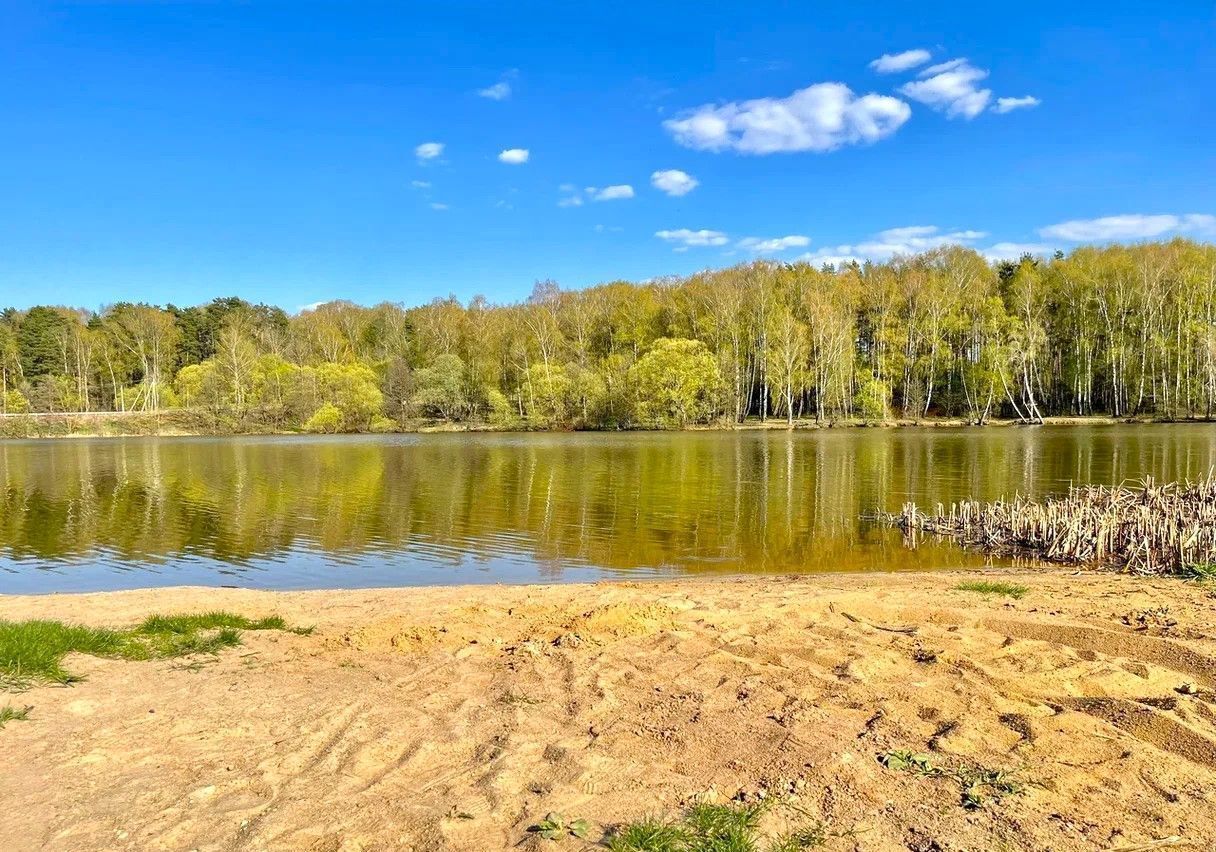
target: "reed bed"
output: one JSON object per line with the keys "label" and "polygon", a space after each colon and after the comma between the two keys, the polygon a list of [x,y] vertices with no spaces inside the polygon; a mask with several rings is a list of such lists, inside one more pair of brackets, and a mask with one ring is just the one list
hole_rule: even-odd
{"label": "reed bed", "polygon": [[952,504],[948,511],[939,503],[934,514],[923,511],[913,503],[906,503],[899,513],[882,513],[877,518],[900,528],[913,546],[923,534],[957,539],[961,544],[995,554],[1028,556],[1052,562],[1110,567],[1143,574],[1182,574],[1216,563],[1216,475],[1196,483],[1157,483],[1150,478],[1129,487],[1073,486],[1066,494],[1037,501],[1022,496],[993,502],[967,501]]}

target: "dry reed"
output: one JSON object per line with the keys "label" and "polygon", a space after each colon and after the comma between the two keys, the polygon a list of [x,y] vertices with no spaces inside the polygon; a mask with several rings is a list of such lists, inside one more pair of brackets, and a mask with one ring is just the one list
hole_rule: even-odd
{"label": "dry reed", "polygon": [[1105,566],[1145,574],[1184,573],[1187,569],[1216,563],[1216,475],[1196,483],[1157,484],[1150,478],[1134,486],[1103,487],[1097,486],[1070,487],[1068,494],[1037,501],[1019,496],[1010,501],[966,501],[952,504],[947,512],[940,503],[935,514],[926,513],[910,502],[899,513],[880,513],[878,519],[901,528],[912,546],[925,534],[954,538],[964,545],[996,554],[1029,556],[1053,562]]}

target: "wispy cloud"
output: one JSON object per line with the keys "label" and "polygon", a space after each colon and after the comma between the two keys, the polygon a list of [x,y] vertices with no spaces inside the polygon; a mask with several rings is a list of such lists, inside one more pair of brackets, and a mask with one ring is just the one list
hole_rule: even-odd
{"label": "wispy cloud", "polygon": [[898,90],[901,94],[927,105],[951,118],[958,117],[972,119],[984,111],[992,97],[992,91],[986,88],[980,89],[977,84],[989,76],[989,71],[972,66],[967,59],[962,58],[931,66],[920,72],[918,80],[904,84]]}
{"label": "wispy cloud", "polygon": [[947,245],[955,244],[969,246],[988,235],[985,231],[960,229],[943,231],[936,226],[918,225],[887,229],[878,233],[873,238],[856,243],[827,246],[800,256],[798,259],[814,263],[830,263],[836,265],[849,262],[885,261],[897,256],[914,254]]}
{"label": "wispy cloud", "polygon": [[430,181],[418,180],[411,180],[411,187],[418,189],[427,189],[431,188],[432,184]]}
{"label": "wispy cloud", "polygon": [[771,238],[749,237],[741,239],[736,245],[740,248],[760,254],[774,253],[794,248],[802,248],[809,245],[811,241],[809,237],[801,235],[791,235],[787,236]]}
{"label": "wispy cloud", "polygon": [[1065,240],[1070,242],[1107,241],[1126,239],[1149,239],[1169,232],[1188,233],[1216,233],[1216,216],[1209,214],[1125,214],[1089,219],[1072,220],[1040,228],[1038,232],[1044,238]]}
{"label": "wispy cloud", "polygon": [[566,195],[557,202],[560,207],[580,207],[587,201],[599,202],[630,199],[636,196],[634,189],[630,184],[621,184],[602,187],[590,186],[584,187],[581,194],[572,184],[562,184],[559,188]]}
{"label": "wispy cloud", "polygon": [[805,151],[826,152],[851,144],[871,143],[894,133],[912,115],[909,105],[898,98],[870,93],[859,98],[843,83],[828,82],[808,86],[782,98],[763,98],[717,105],[706,104],[664,122],[663,126],[679,144],[693,149],[763,155],[772,153]]}
{"label": "wispy cloud", "polygon": [[999,242],[980,250],[982,255],[991,262],[1018,260],[1024,255],[1043,256],[1051,254],[1055,251],[1055,247],[1049,244],[1037,243]]}
{"label": "wispy cloud", "polygon": [[598,189],[594,187],[587,188],[588,193],[593,201],[603,201],[629,199],[635,197],[633,186],[626,184],[621,185],[613,185]]}
{"label": "wispy cloud", "polygon": [[699,181],[681,170],[671,169],[656,171],[651,176],[651,185],[670,196],[678,197],[689,193],[699,185]]}
{"label": "wispy cloud", "polygon": [[491,85],[485,88],[478,90],[477,94],[481,97],[497,101],[503,101],[510,97],[511,93],[511,87],[509,83],[504,80]]}
{"label": "wispy cloud", "polygon": [[437,202],[432,202],[430,205],[431,209],[438,211],[445,211],[449,209],[449,205],[445,203]]}
{"label": "wispy cloud", "polygon": [[682,252],[695,247],[706,247],[726,245],[730,240],[724,232],[706,229],[696,230],[682,228],[671,230],[660,230],[655,233],[656,237],[672,245],[674,251]]}
{"label": "wispy cloud", "polygon": [[870,68],[879,73],[895,73],[905,71],[923,64],[931,58],[930,51],[923,49],[912,49],[895,54],[885,54],[869,63]]}
{"label": "wispy cloud", "polygon": [[527,163],[531,154],[528,149],[518,148],[504,149],[498,154],[497,159],[501,162],[506,164],[517,165]]}
{"label": "wispy cloud", "polygon": [[991,110],[997,113],[1004,114],[1018,109],[1031,108],[1041,105],[1041,99],[1030,95],[1021,97],[999,97]]}
{"label": "wispy cloud", "polygon": [[445,147],[444,143],[434,142],[426,142],[416,146],[414,150],[416,158],[421,162],[433,160],[443,155]]}

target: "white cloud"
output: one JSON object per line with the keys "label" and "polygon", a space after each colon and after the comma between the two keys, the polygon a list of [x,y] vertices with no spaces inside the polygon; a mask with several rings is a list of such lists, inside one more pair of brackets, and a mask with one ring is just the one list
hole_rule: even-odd
{"label": "white cloud", "polygon": [[588,186],[583,188],[583,195],[579,194],[577,189],[571,184],[562,184],[559,188],[567,195],[558,201],[558,206],[565,207],[576,207],[581,206],[588,200],[597,202],[635,198],[635,192],[632,186],[627,184],[613,185],[605,187]]}
{"label": "white cloud", "polygon": [[1041,104],[1041,99],[1030,95],[1022,97],[1002,97],[998,98],[996,104],[992,107],[992,111],[1000,114],[1004,114],[1017,109],[1026,108],[1032,108]]}
{"label": "white cloud", "polygon": [[960,58],[947,61],[933,65],[921,70],[918,75],[923,78],[933,76],[964,67],[969,65],[969,61],[965,58]]}
{"label": "white cloud", "polygon": [[882,262],[901,255],[910,255],[947,245],[971,245],[987,236],[986,232],[975,230],[956,230],[943,232],[936,226],[919,225],[885,229],[872,238],[858,243],[824,247],[801,255],[798,259],[818,264],[827,263],[837,265],[854,261],[861,262],[868,260]]}
{"label": "white cloud", "polygon": [[931,56],[930,51],[923,49],[913,49],[894,54],[885,54],[869,63],[870,68],[879,73],[892,73],[905,71],[927,62]]}
{"label": "white cloud", "polygon": [[617,200],[633,198],[635,194],[631,185],[613,185],[598,189],[589,186],[587,190],[593,201],[602,201]]}
{"label": "white cloud", "polygon": [[510,97],[511,93],[511,88],[509,83],[505,81],[500,81],[488,87],[478,90],[477,94],[481,97],[497,101],[501,101]]}
{"label": "white cloud", "polygon": [[782,237],[770,238],[749,237],[741,239],[738,243],[738,247],[758,253],[771,253],[783,251],[793,248],[800,248],[808,246],[811,242],[809,237],[801,235],[790,235]]}
{"label": "white cloud", "polygon": [[516,165],[528,162],[530,154],[529,149],[515,148],[502,150],[497,158],[501,163]]}
{"label": "white cloud", "polygon": [[857,255],[847,254],[837,254],[831,249],[825,248],[813,252],[809,252],[799,256],[796,260],[807,262],[818,267],[828,263],[835,267],[841,267],[853,263],[863,264],[866,258]]}
{"label": "white cloud", "polygon": [[431,209],[439,211],[445,211],[449,209],[449,206],[445,203],[436,202],[432,202],[430,205]]}
{"label": "white cloud", "polygon": [[827,152],[849,144],[872,143],[893,133],[912,115],[908,104],[897,98],[870,93],[859,98],[845,84],[829,82],[811,85],[784,98],[764,98],[718,105],[706,104],[664,122],[663,126],[679,144],[695,149],[755,154],[802,151]]}
{"label": "white cloud", "polygon": [[962,116],[971,119],[983,112],[992,97],[992,90],[978,88],[976,84],[988,77],[989,71],[972,66],[967,59],[957,59],[928,67],[921,72],[918,80],[904,84],[898,90],[901,94],[927,105],[951,118]]}
{"label": "white cloud", "polygon": [[1041,228],[1038,232],[1042,237],[1076,242],[1089,241],[1108,241],[1124,239],[1143,239],[1152,238],[1168,232],[1187,232],[1216,233],[1216,216],[1208,214],[1154,214],[1124,214],[1085,220],[1072,220]]}
{"label": "white cloud", "polygon": [[651,185],[671,196],[683,196],[697,187],[700,183],[694,178],[681,170],[672,169],[656,171],[651,175]]}
{"label": "white cloud", "polygon": [[431,188],[432,184],[428,181],[418,180],[411,180],[411,186],[418,189],[427,189]]}
{"label": "white cloud", "polygon": [[1026,254],[1037,256],[1047,255],[1055,252],[1055,247],[1047,244],[1037,243],[999,242],[980,251],[984,257],[991,262],[1017,260]]}
{"label": "white cloud", "polygon": [[671,230],[660,230],[655,233],[656,237],[673,245],[675,251],[682,252],[694,247],[722,246],[728,243],[729,239],[725,233],[719,231],[703,229],[694,231],[686,228]]}
{"label": "white cloud", "polygon": [[435,142],[427,142],[418,145],[414,150],[416,156],[419,161],[425,161],[432,160],[439,157],[443,154],[445,146],[443,143]]}

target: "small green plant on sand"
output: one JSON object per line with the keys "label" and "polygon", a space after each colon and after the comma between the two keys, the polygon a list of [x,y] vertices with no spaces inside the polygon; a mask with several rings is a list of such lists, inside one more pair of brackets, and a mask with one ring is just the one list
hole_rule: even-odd
{"label": "small green plant on sand", "polygon": [[975,580],[977,581],[964,581],[955,586],[955,590],[976,592],[985,595],[1000,595],[1020,599],[1029,592],[1029,588],[1022,585],[997,581]]}
{"label": "small green plant on sand", "polygon": [[1007,795],[1020,793],[1024,787],[1010,772],[1003,770],[993,770],[978,766],[958,768],[953,774],[961,786],[961,801],[964,807],[970,809],[978,808],[990,800],[998,800]]}
{"label": "small green plant on sand", "polygon": [[28,705],[20,708],[6,705],[0,708],[0,729],[3,729],[8,722],[13,721],[23,721],[27,720],[33,707]]}
{"label": "small green plant on sand", "polygon": [[647,819],[620,827],[608,840],[608,848],[613,852],[762,852],[797,852],[822,847],[831,835],[821,823],[813,823],[776,837],[763,837],[758,829],[759,823],[768,805],[767,801],[755,804],[698,804],[689,809],[678,822],[668,822],[656,819]]}
{"label": "small green plant on sand", "polygon": [[880,754],[877,759],[886,768],[897,771],[905,771],[924,776],[938,776],[942,774],[942,769],[933,763],[930,755],[903,750],[896,750]]}
{"label": "small green plant on sand", "polygon": [[960,790],[960,802],[963,807],[970,809],[982,807],[986,802],[998,800],[1005,796],[1022,792],[1024,785],[1016,779],[1015,774],[1006,770],[994,770],[978,765],[959,765],[951,768],[935,764],[929,754],[901,750],[896,750],[878,754],[878,760],[884,767],[896,771],[904,771],[924,777],[946,777],[958,782]]}
{"label": "small green plant on sand", "polygon": [[234,613],[216,611],[207,613],[169,616],[153,615],[134,627],[123,629],[95,628],[48,620],[0,621],[0,690],[24,690],[41,683],[71,684],[81,679],[63,668],[62,661],[68,653],[81,653],[93,656],[131,660],[165,659],[198,654],[213,654],[224,648],[240,645],[242,630],[281,630],[305,634],[311,629],[289,628],[279,616],[254,620]]}
{"label": "small green plant on sand", "polygon": [[586,839],[590,833],[590,827],[586,819],[576,819],[568,821],[562,814],[554,812],[547,814],[542,821],[530,827],[529,831],[537,834],[543,838],[555,841],[570,835],[580,839]]}

